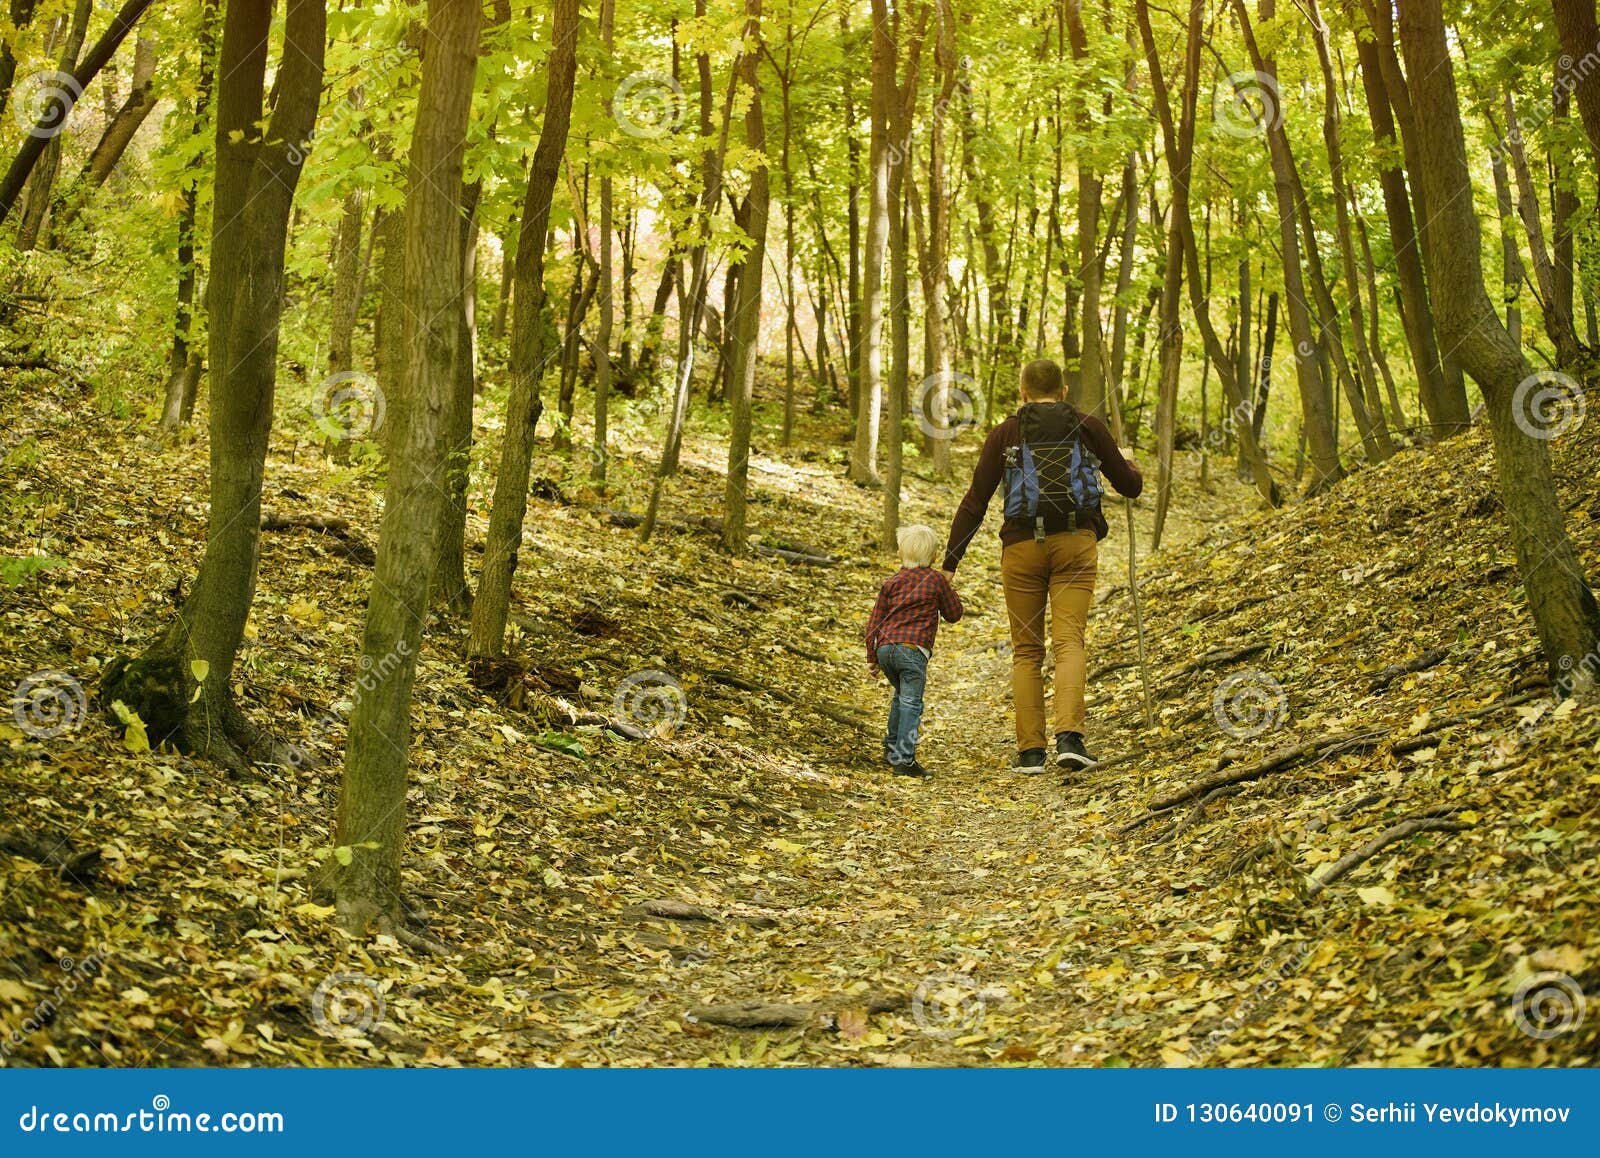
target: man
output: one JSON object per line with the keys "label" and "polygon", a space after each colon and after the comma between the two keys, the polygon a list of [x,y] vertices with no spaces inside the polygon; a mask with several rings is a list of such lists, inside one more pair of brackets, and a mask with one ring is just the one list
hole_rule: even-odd
{"label": "man", "polygon": [[1003,480],[1007,485],[1006,516],[1001,526],[1003,582],[1013,651],[1013,694],[1018,754],[1014,769],[1027,774],[1043,773],[1049,763],[1042,668],[1045,655],[1045,619],[1048,605],[1054,659],[1055,765],[1086,770],[1096,763],[1085,747],[1085,629],[1096,577],[1098,542],[1108,531],[1099,503],[1101,474],[1120,494],[1136,498],[1142,491],[1143,477],[1135,462],[1123,453],[1100,418],[1080,412],[1065,400],[1066,385],[1061,367],[1051,360],[1034,360],[1021,369],[1019,412],[994,429],[984,443],[970,486],[953,519],[942,569],[952,578],[969,543],[981,527],[991,498]]}

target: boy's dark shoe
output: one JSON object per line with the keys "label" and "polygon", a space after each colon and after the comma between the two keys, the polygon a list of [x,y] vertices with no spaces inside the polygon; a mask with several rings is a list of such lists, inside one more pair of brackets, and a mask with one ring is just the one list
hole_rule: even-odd
{"label": "boy's dark shoe", "polygon": [[1055,761],[1059,767],[1071,769],[1086,770],[1094,767],[1099,762],[1086,751],[1081,734],[1074,732],[1064,732],[1057,735]]}
{"label": "boy's dark shoe", "polygon": [[913,760],[910,764],[892,766],[892,772],[898,776],[921,778],[931,778],[932,773],[924,767],[917,761]]}
{"label": "boy's dark shoe", "polygon": [[1013,765],[1013,770],[1027,775],[1040,774],[1047,770],[1046,750],[1042,748],[1035,748],[1020,752],[1017,756]]}

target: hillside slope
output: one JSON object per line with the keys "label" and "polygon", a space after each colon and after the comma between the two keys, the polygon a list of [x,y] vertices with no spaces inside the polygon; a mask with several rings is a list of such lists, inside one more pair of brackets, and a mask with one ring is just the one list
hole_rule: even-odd
{"label": "hillside slope", "polygon": [[[0,1051],[10,1064],[1014,1064],[1593,1063],[1600,1020],[1578,1016],[1578,992],[1600,993],[1594,818],[1600,720],[1585,705],[1553,709],[1519,594],[1482,435],[1401,457],[1289,511],[1208,522],[1249,503],[1230,481],[1201,496],[1186,460],[1170,547],[1141,562],[1159,727],[1143,728],[1120,520],[1114,518],[1092,625],[1091,742],[1108,761],[1084,779],[1011,775],[1006,636],[995,539],[987,531],[961,570],[969,618],[942,633],[930,683],[926,783],[893,782],[875,762],[882,693],[860,675],[859,628],[888,563],[875,548],[878,495],[840,482],[842,451],[781,454],[759,440],[752,519],[772,540],[838,555],[837,567],[722,557],[694,519],[718,510],[722,464],[714,435],[693,442],[669,503],[678,527],[645,549],[606,512],[641,509],[649,463],[617,457],[614,489],[602,499],[580,482],[586,463],[543,457],[515,605],[526,680],[491,698],[464,678],[461,623],[436,623],[419,668],[406,883],[413,921],[439,951],[344,937],[315,898],[349,706],[359,689],[358,642],[380,490],[370,466],[329,464],[287,415],[268,463],[268,509],[343,525],[270,531],[239,686],[246,709],[303,747],[313,761],[236,781],[173,752],[133,752],[93,698],[98,670],[159,628],[194,566],[204,525],[204,440],[167,447],[47,383],[17,382],[0,394],[7,429],[0,553],[62,559],[0,592],[7,688],[36,673],[62,673],[73,728],[1,726]],[[1594,438],[1584,430],[1557,445],[1586,567],[1600,569]],[[905,518],[944,523],[961,487],[909,478]],[[1309,877],[1413,818],[1425,822],[1322,890]],[[1193,794],[1189,786],[1244,770],[1260,775]],[[1426,656],[1427,667],[1388,678],[1384,668]],[[475,492],[472,538],[480,538],[487,498]]]}

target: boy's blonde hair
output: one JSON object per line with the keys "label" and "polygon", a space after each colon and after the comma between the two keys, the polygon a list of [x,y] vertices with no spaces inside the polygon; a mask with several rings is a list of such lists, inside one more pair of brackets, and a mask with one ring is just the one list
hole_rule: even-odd
{"label": "boy's blonde hair", "polygon": [[916,567],[932,566],[938,550],[938,540],[934,531],[926,525],[909,525],[900,527],[897,533],[897,542],[900,560],[903,566]]}

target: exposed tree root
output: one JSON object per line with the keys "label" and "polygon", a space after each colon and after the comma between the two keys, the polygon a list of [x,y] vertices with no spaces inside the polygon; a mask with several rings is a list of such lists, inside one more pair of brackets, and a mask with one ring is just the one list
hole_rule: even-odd
{"label": "exposed tree root", "polygon": [[1402,821],[1385,830],[1372,840],[1335,862],[1311,881],[1307,888],[1307,897],[1314,897],[1392,844],[1421,832],[1430,831],[1463,831],[1471,825],[1436,814],[1413,817]]}

